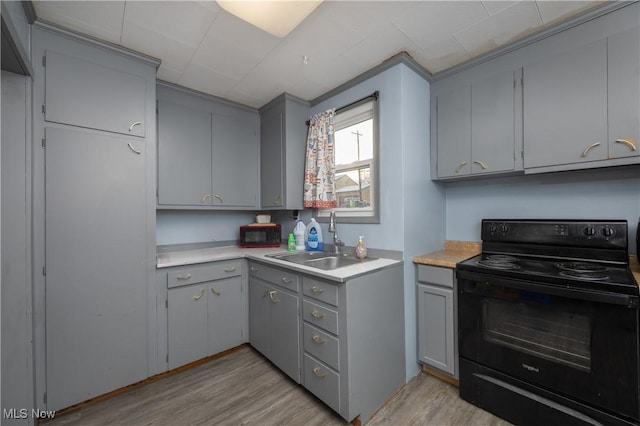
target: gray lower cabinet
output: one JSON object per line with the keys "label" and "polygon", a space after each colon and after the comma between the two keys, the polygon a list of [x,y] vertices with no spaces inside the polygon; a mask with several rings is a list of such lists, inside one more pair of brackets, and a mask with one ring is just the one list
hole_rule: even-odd
{"label": "gray lower cabinet", "polygon": [[453,269],[424,265],[417,265],[417,303],[418,323],[417,327],[418,337],[418,361],[435,368],[458,379],[457,323],[456,282]]}
{"label": "gray lower cabinet", "polygon": [[[301,379],[303,386],[346,420],[351,421],[358,417],[364,424],[405,381],[403,306],[402,285],[403,279],[402,264],[350,279],[345,282],[336,282],[271,266],[258,262],[250,262],[250,343],[290,376],[289,371],[302,371]],[[293,305],[293,298],[302,301],[288,311],[286,333],[289,340],[278,343],[272,335],[283,326],[273,322],[274,312],[283,302]],[[288,364],[282,367],[283,358],[280,351],[287,347]],[[287,290],[280,289],[280,283],[285,283]],[[284,336],[286,331],[280,331],[277,336]],[[279,343],[279,349],[272,348]]]}
{"label": "gray lower cabinet", "polygon": [[249,265],[249,332],[251,345],[269,359],[279,368],[296,382],[300,384],[300,298],[298,294],[298,276],[290,271],[251,261]]}
{"label": "gray lower cabinet", "polygon": [[172,369],[237,346],[245,342],[244,323],[246,304],[243,288],[242,265],[240,260],[232,260],[191,266],[184,268],[171,268],[166,272],[160,272],[168,285],[167,313],[168,368]]}
{"label": "gray lower cabinet", "polygon": [[259,166],[258,115],[257,111],[190,92],[176,87],[160,84],[157,89],[158,101],[158,208],[252,209],[258,208]]}
{"label": "gray lower cabinet", "polygon": [[288,94],[283,94],[260,109],[260,120],[261,148],[260,152],[261,174],[261,209],[281,209],[294,210],[303,208],[302,198],[303,190],[302,185],[304,178],[304,164],[307,132],[308,128],[305,123],[309,116],[309,104]]}
{"label": "gray lower cabinet", "polygon": [[516,102],[521,91],[520,70],[499,73],[487,78],[437,93],[433,107],[435,139],[437,158],[437,178],[452,178],[473,175],[514,171],[516,167],[516,145],[522,138],[516,138],[515,125],[521,110]]}

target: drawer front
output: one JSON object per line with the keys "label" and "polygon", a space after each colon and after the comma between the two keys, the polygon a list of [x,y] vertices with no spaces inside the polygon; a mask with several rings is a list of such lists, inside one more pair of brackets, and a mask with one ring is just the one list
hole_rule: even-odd
{"label": "drawer front", "polygon": [[211,265],[195,267],[195,266],[183,269],[174,270],[167,272],[168,284],[169,288],[216,280],[241,275],[242,269],[241,260],[235,260],[231,261],[221,261]]}
{"label": "drawer front", "polygon": [[321,400],[336,412],[340,412],[340,378],[339,374],[333,371],[321,362],[306,354],[304,356],[304,387]]}
{"label": "drawer front", "polygon": [[299,288],[299,282],[298,275],[294,272],[268,266],[260,263],[250,262],[249,265],[249,274],[270,283],[284,287],[292,291],[297,292]]}
{"label": "drawer front", "polygon": [[338,334],[338,312],[326,308],[304,299],[303,306],[303,320],[336,335]]}
{"label": "drawer front", "polygon": [[305,276],[303,279],[303,293],[308,296],[313,298],[338,307],[338,289],[337,285],[318,280]]}
{"label": "drawer front", "polygon": [[338,339],[308,324],[305,324],[303,333],[304,339],[304,351],[307,352],[334,369],[339,371],[339,343]]}
{"label": "drawer front", "polygon": [[418,265],[418,281],[426,283],[434,284],[450,288],[454,288],[454,269],[449,268],[425,265]]}

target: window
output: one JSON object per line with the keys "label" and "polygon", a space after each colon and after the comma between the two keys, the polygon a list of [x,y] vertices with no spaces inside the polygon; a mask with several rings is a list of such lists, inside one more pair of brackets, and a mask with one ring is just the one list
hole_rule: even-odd
{"label": "window", "polygon": [[[349,222],[379,223],[378,207],[377,154],[378,147],[377,116],[377,100],[369,98],[366,101],[338,112],[334,118],[334,142],[336,171],[335,175],[336,197],[339,206],[334,209],[339,217]],[[330,209],[318,211],[318,217],[324,217],[328,216]]]}

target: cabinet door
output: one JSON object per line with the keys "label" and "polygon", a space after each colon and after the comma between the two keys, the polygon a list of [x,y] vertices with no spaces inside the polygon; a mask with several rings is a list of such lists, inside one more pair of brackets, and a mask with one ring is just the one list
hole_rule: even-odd
{"label": "cabinet door", "polygon": [[452,375],[455,375],[454,316],[454,303],[453,290],[429,285],[419,284],[418,289],[418,356],[420,361]]}
{"label": "cabinet door", "polygon": [[476,174],[513,170],[515,165],[514,102],[514,75],[512,71],[496,75],[488,79],[472,84],[471,97],[471,115],[472,119],[471,132],[472,137],[471,154],[471,173]]}
{"label": "cabinet door", "polygon": [[45,173],[46,339],[46,383],[49,409],[59,409],[147,378],[147,258],[145,162],[145,143],[141,140],[69,128],[46,128]]}
{"label": "cabinet door", "polygon": [[471,87],[467,85],[437,96],[437,165],[439,177],[448,177],[469,174],[471,170],[470,162],[471,154]]}
{"label": "cabinet door", "polygon": [[158,203],[168,205],[211,205],[211,170],[212,166],[211,161],[212,154],[211,147],[211,113],[164,101],[159,101],[158,108]]}
{"label": "cabinet door", "polygon": [[268,295],[269,289],[266,284],[256,279],[249,279],[249,339],[250,343],[253,347],[264,355],[269,358],[270,354],[269,319],[269,304]]}
{"label": "cabinet door", "polygon": [[271,361],[284,372],[298,383],[300,383],[300,361],[299,322],[299,297],[298,297],[283,290],[271,288],[269,296],[270,307]]}
{"label": "cabinet door", "polygon": [[607,159],[607,60],[606,39],[567,52],[536,63],[524,66],[524,168],[579,163]]}
{"label": "cabinet door", "polygon": [[208,320],[209,324],[208,329],[209,354],[215,354],[242,344],[244,342],[243,333],[243,328],[245,309],[242,287],[242,278],[239,276],[225,279],[222,279],[211,282],[208,287]]}
{"label": "cabinet door", "polygon": [[168,345],[169,365],[170,369],[181,366],[205,357],[209,355],[207,341],[208,337],[207,304],[207,283],[173,288],[168,291]]}
{"label": "cabinet door", "polygon": [[284,112],[282,107],[277,107],[261,115],[261,148],[260,152],[261,170],[261,204],[263,209],[275,208],[283,206],[283,166],[282,162],[283,154],[283,138]]}
{"label": "cabinet door", "polygon": [[213,206],[234,207],[257,207],[258,175],[258,155],[257,116],[248,113],[240,112],[234,116],[212,115],[213,152],[212,171],[213,183],[212,202]]}
{"label": "cabinet door", "polygon": [[46,121],[61,123],[136,136],[145,137],[146,100],[146,80],[139,76],[48,50],[46,54],[45,81]]}
{"label": "cabinet door", "polygon": [[608,38],[608,111],[609,133],[609,158],[640,156],[640,31],[637,27]]}

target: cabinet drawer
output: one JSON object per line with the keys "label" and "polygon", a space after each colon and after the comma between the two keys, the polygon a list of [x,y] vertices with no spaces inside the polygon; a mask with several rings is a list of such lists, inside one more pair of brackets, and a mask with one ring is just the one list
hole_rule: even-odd
{"label": "cabinet drawer", "polygon": [[449,288],[453,288],[454,284],[454,269],[449,268],[425,265],[418,265],[418,281],[422,282],[435,284]]}
{"label": "cabinet drawer", "polygon": [[168,283],[168,288],[176,287],[225,278],[242,275],[241,260],[235,260],[233,261],[217,262],[213,265],[201,266],[193,266],[189,268],[174,270],[167,273]]}
{"label": "cabinet drawer", "polygon": [[304,356],[304,383],[306,388],[336,412],[340,411],[340,378],[339,374],[333,371],[321,362],[306,354]]}
{"label": "cabinet drawer", "polygon": [[304,324],[304,330],[303,334],[304,338],[304,351],[307,352],[336,370],[339,370],[339,343],[338,339],[308,324]]}
{"label": "cabinet drawer", "polygon": [[338,316],[337,312],[326,308],[306,300],[303,301],[303,320],[334,334],[338,335]]}
{"label": "cabinet drawer", "polygon": [[296,273],[277,268],[275,268],[262,264],[252,262],[249,265],[249,271],[250,275],[254,276],[270,283],[284,287],[297,293],[299,287],[298,280],[298,276]]}
{"label": "cabinet drawer", "polygon": [[337,296],[338,289],[337,285],[318,280],[305,276],[303,279],[303,293],[308,296],[313,298],[338,307],[338,294]]}

